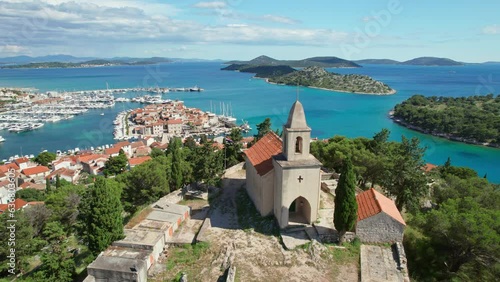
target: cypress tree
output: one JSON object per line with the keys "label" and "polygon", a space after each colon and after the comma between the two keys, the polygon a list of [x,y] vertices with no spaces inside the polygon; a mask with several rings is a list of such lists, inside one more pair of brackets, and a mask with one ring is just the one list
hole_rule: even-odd
{"label": "cypress tree", "polygon": [[182,144],[180,138],[173,138],[169,144],[168,153],[172,155],[172,165],[171,184],[172,190],[175,190],[181,188],[184,181],[184,171],[183,167],[184,163],[184,159],[182,155],[181,148]]}
{"label": "cypress tree", "polygon": [[348,156],[341,171],[341,175],[335,193],[334,225],[339,233],[339,238],[341,243],[344,242],[346,232],[351,230],[355,225],[357,217],[357,210],[358,208],[355,195],[355,172],[354,174],[352,163]]}
{"label": "cypress tree", "polygon": [[46,189],[45,191],[47,194],[51,192],[51,186],[50,181],[47,177],[46,182]]}
{"label": "cypress tree", "polygon": [[121,194],[121,189],[115,180],[98,177],[95,182],[94,186],[90,189],[87,205],[87,209],[84,216],[87,227],[86,237],[89,249],[96,257],[100,252],[104,250],[114,241],[122,239],[124,235],[123,228],[123,220],[122,216],[123,208],[120,200]]}
{"label": "cypress tree", "polygon": [[56,189],[60,188],[61,186],[60,177],[58,173],[56,176],[56,180],[55,185]]}

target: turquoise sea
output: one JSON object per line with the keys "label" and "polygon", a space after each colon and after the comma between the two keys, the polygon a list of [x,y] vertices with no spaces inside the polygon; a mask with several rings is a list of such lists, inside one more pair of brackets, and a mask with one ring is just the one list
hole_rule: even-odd
{"label": "turquoise sea", "polygon": [[[391,139],[400,140],[402,135],[420,138],[422,145],[427,146],[426,161],[436,164],[443,164],[449,155],[454,165],[473,167],[482,177],[486,172],[490,181],[500,183],[500,149],[496,149],[457,143],[411,131],[393,123],[386,115],[395,104],[417,93],[427,96],[455,96],[484,95],[488,93],[500,94],[500,65],[471,64],[457,67],[434,67],[383,65],[366,65],[362,68],[352,69],[330,69],[335,72],[366,74],[386,83],[398,91],[395,95],[385,96],[359,95],[304,88],[300,88],[300,99],[305,107],[308,124],[312,129],[313,137],[326,138],[336,135],[371,137],[383,128],[387,128],[392,132]],[[163,95],[163,99],[181,99],[187,106],[210,110],[212,105],[219,112],[219,103],[231,104],[234,115],[240,120],[247,120],[253,128],[265,118],[270,116],[274,127],[280,127],[285,123],[289,109],[296,98],[297,87],[271,85],[260,79],[253,79],[251,74],[225,71],[220,71],[221,64],[212,62],[192,63],[174,63],[149,66],[129,66],[71,69],[0,69],[0,87],[34,87],[42,91],[63,91],[105,89],[107,83],[110,88],[147,87],[191,87],[196,85],[205,89],[202,93],[170,93]],[[135,103],[117,103],[114,108],[90,111],[73,119],[46,125],[38,130],[16,134],[5,131],[0,132],[6,140],[0,147],[0,159],[15,155],[36,154],[45,149],[51,151],[93,147],[114,143],[112,123],[117,113],[126,109],[142,107]],[[116,96],[133,97],[138,93],[128,93]]]}

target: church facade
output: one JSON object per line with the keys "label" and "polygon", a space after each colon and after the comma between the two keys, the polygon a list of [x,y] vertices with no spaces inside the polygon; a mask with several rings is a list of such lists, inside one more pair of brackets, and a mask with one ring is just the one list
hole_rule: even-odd
{"label": "church facade", "polygon": [[321,163],[309,153],[311,136],[311,131],[306,122],[304,109],[301,103],[297,100],[293,105],[290,111],[287,122],[283,127],[283,140],[273,132],[269,132],[245,152],[246,170],[246,189],[255,206],[262,216],[274,215],[280,227],[285,228],[291,223],[310,224],[317,220],[320,197],[320,171]]}

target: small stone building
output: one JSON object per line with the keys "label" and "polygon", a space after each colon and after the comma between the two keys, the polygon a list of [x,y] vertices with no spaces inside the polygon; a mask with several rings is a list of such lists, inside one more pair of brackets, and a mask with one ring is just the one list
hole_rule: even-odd
{"label": "small stone building", "polygon": [[321,163],[309,153],[311,128],[307,124],[304,109],[301,103],[297,100],[293,105],[290,111],[287,122],[283,127],[283,140],[273,132],[269,132],[264,136],[249,149],[245,151],[246,171],[246,189],[256,208],[263,216],[274,214],[281,228],[286,228],[290,223],[311,224],[317,219],[320,196],[320,171]]}
{"label": "small stone building", "polygon": [[363,192],[357,195],[356,198],[358,206],[358,217],[356,225],[356,234],[362,242],[369,243],[383,243],[402,242],[404,230],[406,224],[395,204],[393,201],[375,190],[372,187],[371,189]]}

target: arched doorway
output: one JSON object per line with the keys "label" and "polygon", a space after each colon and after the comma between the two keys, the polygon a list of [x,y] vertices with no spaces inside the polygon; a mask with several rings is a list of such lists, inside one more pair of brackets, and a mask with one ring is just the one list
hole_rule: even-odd
{"label": "arched doorway", "polygon": [[289,223],[311,224],[311,207],[309,202],[304,197],[300,196],[293,201],[292,202],[289,207]]}

